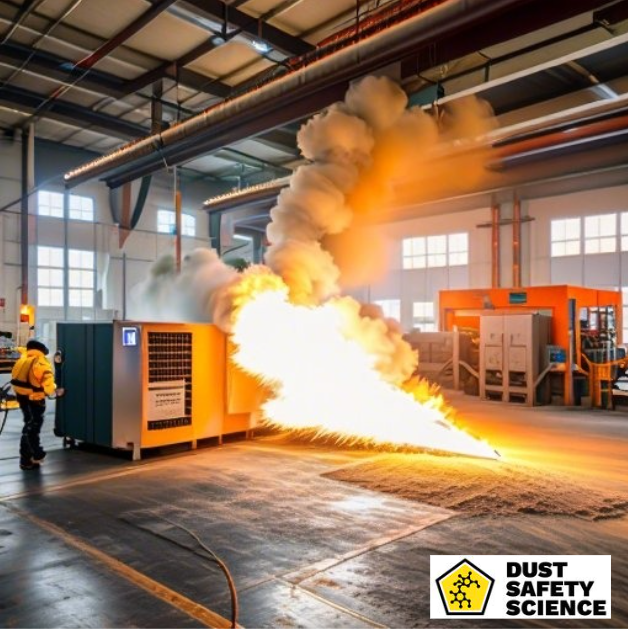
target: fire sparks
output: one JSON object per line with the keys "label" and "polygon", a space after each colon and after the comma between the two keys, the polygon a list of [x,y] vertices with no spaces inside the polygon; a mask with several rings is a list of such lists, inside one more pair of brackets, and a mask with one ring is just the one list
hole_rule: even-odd
{"label": "fire sparks", "polygon": [[496,454],[489,445],[472,437],[447,421],[448,410],[441,396],[435,395],[428,385],[423,384],[406,391],[384,380],[376,368],[376,358],[346,334],[346,322],[341,311],[331,300],[319,306],[303,306],[290,303],[287,289],[275,275],[253,275],[251,298],[247,302],[240,291],[240,302],[234,313],[232,338],[238,349],[233,358],[239,366],[260,378],[273,389],[274,395],[262,407],[267,423],[293,430],[309,429],[320,435],[333,435],[340,442],[362,442],[439,450],[482,457],[496,458]]}

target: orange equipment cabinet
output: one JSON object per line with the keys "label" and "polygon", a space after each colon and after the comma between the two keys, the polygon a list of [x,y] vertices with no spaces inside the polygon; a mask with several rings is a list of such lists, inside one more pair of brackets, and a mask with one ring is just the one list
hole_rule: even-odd
{"label": "orange equipment cabinet", "polygon": [[[439,291],[439,326],[441,331],[451,331],[456,327],[465,327],[479,330],[481,314],[518,314],[534,312],[551,316],[551,335],[552,343],[564,348],[569,357],[571,348],[571,363],[577,367],[582,367],[580,311],[587,308],[610,308],[614,309],[617,340],[618,345],[622,342],[622,295],[619,291],[604,290],[564,285],[516,288],[497,288],[450,290]],[[569,369],[565,371],[565,404],[572,404],[572,375]],[[574,302],[574,328],[570,330],[570,300]]]}

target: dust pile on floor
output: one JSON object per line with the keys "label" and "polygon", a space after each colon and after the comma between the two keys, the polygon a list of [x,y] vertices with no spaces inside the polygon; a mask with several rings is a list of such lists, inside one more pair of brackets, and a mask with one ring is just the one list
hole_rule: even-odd
{"label": "dust pile on floor", "polygon": [[325,474],[328,478],[357,484],[368,489],[389,493],[426,504],[447,508],[470,515],[510,515],[517,514],[562,515],[591,520],[620,517],[628,513],[628,496],[602,492],[585,487],[568,477],[545,470],[538,471],[528,467],[496,461],[486,461],[454,457],[442,457],[420,454],[387,454],[357,465],[336,470]]}

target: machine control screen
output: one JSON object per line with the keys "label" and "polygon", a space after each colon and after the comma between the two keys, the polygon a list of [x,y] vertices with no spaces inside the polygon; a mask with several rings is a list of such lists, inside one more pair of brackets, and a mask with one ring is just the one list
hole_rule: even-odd
{"label": "machine control screen", "polygon": [[138,329],[135,327],[122,327],[122,342],[123,346],[137,346],[138,342]]}

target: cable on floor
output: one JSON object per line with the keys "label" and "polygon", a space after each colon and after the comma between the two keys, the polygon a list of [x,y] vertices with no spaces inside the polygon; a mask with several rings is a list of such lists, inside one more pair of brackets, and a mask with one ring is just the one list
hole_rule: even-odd
{"label": "cable on floor", "polygon": [[[239,610],[237,592],[234,581],[227,566],[222,559],[204,543],[194,531],[177,522],[174,521],[158,513],[150,512],[154,516],[185,532],[196,541],[200,548],[206,552],[222,571],[226,579],[229,588],[231,603],[231,627],[235,629],[237,626],[237,621]],[[176,541],[169,537],[148,529],[143,529],[148,531],[154,535],[188,550],[188,547]],[[137,527],[137,525],[123,517],[119,518]]]}

